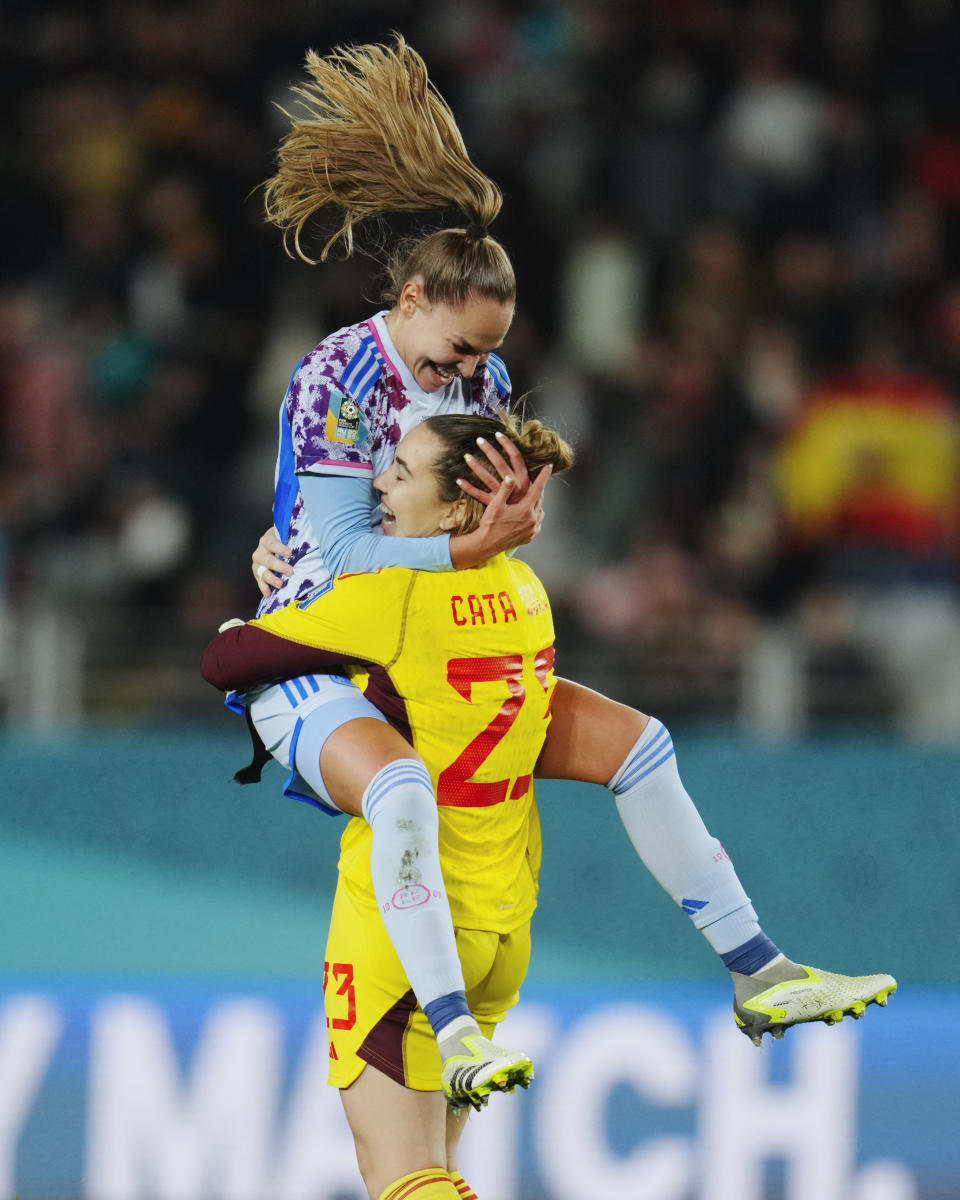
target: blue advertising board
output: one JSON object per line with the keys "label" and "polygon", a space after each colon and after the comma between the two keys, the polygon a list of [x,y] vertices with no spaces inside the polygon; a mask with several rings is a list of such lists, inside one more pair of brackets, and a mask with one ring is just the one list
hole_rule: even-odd
{"label": "blue advertising board", "polygon": [[[471,1122],[464,1139],[462,1172],[484,1200],[827,1200],[946,1200],[960,1195],[960,1146],[955,1135],[960,1101],[960,988],[903,986],[885,1011],[872,1006],[862,1021],[795,1029],[758,1050],[734,1028],[725,986],[695,982],[598,986],[532,983],[502,1029],[504,1039],[534,1055],[537,1075],[530,1092],[495,1098]],[[0,1200],[361,1200],[363,1191],[337,1093],[326,1084],[327,1042],[322,1004],[316,982],[18,977],[0,978]]]}

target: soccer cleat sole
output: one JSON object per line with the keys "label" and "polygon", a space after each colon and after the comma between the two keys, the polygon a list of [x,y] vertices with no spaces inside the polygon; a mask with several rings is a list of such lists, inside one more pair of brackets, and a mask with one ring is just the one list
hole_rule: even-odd
{"label": "soccer cleat sole", "polygon": [[506,1094],[513,1093],[518,1086],[527,1089],[534,1078],[533,1064],[528,1060],[523,1062],[502,1067],[497,1070],[481,1084],[453,1094],[445,1087],[444,1091],[450,1108],[455,1112],[471,1107],[478,1111],[488,1103],[490,1095],[494,1092]]}
{"label": "soccer cleat sole", "polygon": [[782,1039],[787,1029],[798,1024],[819,1022],[831,1025],[840,1023],[845,1015],[860,1020],[871,1003],[885,1008],[890,996],[897,991],[897,982],[891,979],[889,983],[871,994],[819,1013],[788,1018],[785,1011],[772,1004],[766,1011],[750,1010],[749,1004],[757,1001],[759,997],[740,1007],[740,1012],[734,1006],[734,1017],[739,1029],[758,1047],[762,1044],[763,1034],[769,1032],[774,1039]]}

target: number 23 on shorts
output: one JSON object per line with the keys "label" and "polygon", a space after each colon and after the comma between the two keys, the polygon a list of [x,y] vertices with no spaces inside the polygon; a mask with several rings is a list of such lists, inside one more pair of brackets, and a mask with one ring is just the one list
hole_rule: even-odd
{"label": "number 23 on shorts", "polygon": [[[325,1007],[328,1012],[332,1009],[342,1012],[345,1010],[346,1016],[327,1016],[327,1026],[332,1029],[349,1030],[356,1024],[356,998],[354,982],[354,964],[344,963],[332,963],[324,961],[323,989],[325,1000]],[[338,985],[332,996],[345,998],[342,1003],[331,1002],[327,997],[328,982],[332,978]]]}

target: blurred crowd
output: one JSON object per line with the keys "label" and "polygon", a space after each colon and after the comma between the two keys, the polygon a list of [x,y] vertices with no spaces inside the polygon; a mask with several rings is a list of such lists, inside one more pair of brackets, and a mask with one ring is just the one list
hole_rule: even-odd
{"label": "blurred crowd", "polygon": [[132,663],[151,640],[195,652],[221,619],[254,609],[248,554],[269,520],[277,409],[292,366],[328,331],[368,314],[379,296],[375,256],[313,268],[289,261],[263,220],[257,186],[267,176],[305,50],[405,33],[454,109],[471,153],[507,196],[495,232],[513,255],[520,285],[518,313],[503,356],[529,407],[572,436],[580,457],[568,480],[551,485],[549,526],[529,554],[555,598],[560,652],[578,664],[615,662],[618,693],[649,708],[658,700],[631,692],[631,677],[657,661],[688,675],[691,697],[711,672],[747,672],[760,722],[772,696],[825,663],[828,694],[840,662],[871,702],[919,736],[960,737],[960,425],[960,136],[955,95],[960,14],[952,0],[589,0],[329,0],[10,1],[0,51],[5,107],[0,359],[0,599],[7,631],[2,686],[10,687],[18,632],[40,608],[79,614],[87,637],[122,647]]}

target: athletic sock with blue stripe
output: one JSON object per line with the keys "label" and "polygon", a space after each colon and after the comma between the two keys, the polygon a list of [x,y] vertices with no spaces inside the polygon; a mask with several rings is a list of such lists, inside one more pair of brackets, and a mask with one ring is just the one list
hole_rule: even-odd
{"label": "athletic sock with blue stripe", "polygon": [[663,723],[651,716],[643,733],[618,771],[606,786],[614,793],[620,817],[641,860],[722,958],[737,961],[748,946],[751,972],[760,968],[780,951],[762,932],[755,912],[720,841],[710,835],[680,778],[671,736]]}

